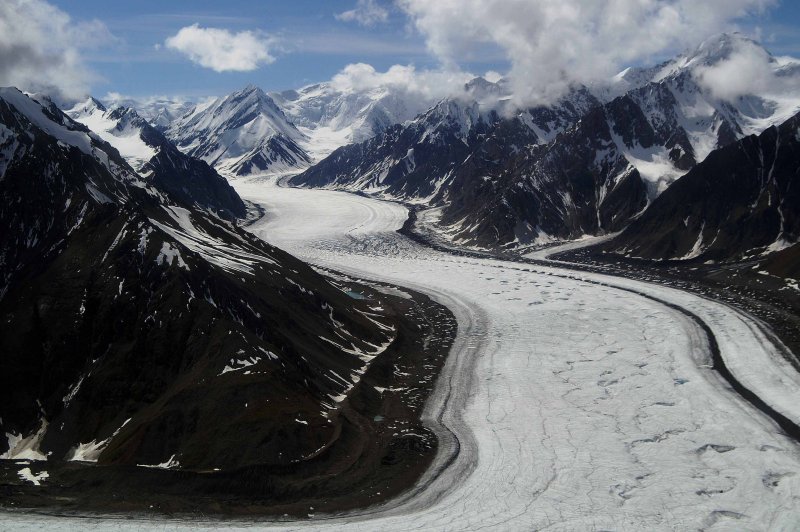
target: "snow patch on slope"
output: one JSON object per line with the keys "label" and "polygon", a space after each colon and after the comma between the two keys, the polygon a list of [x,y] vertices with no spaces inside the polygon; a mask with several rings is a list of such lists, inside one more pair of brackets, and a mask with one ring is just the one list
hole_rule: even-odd
{"label": "snow patch on slope", "polygon": [[84,112],[80,112],[79,108],[87,109],[86,102],[66,112],[74,119],[84,125],[97,134],[105,141],[112,145],[135,169],[139,170],[142,166],[156,155],[157,151],[146,143],[141,137],[141,129],[128,124],[124,124],[110,117],[112,110],[106,111],[95,106]]}
{"label": "snow patch on slope", "polygon": [[9,450],[0,455],[0,459],[8,459],[25,460],[42,461],[48,459],[40,450],[40,444],[47,430],[48,424],[43,418],[39,429],[25,437],[21,434],[9,433],[6,434]]}

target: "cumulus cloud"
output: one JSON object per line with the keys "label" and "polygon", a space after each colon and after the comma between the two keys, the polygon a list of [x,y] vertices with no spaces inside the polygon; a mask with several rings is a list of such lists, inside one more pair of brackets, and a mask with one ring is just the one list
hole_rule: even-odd
{"label": "cumulus cloud", "polygon": [[269,64],[275,61],[275,57],[270,53],[270,47],[274,42],[272,38],[260,32],[244,31],[234,33],[225,29],[200,27],[197,23],[180,29],[176,34],[166,39],[165,46],[186,56],[194,63],[217,72],[234,71],[252,71],[264,64]]}
{"label": "cumulus cloud", "polygon": [[419,71],[412,65],[394,65],[384,72],[377,71],[373,66],[362,63],[348,65],[332,78],[332,84],[336,89],[344,91],[363,91],[382,88],[397,92],[410,94],[431,102],[463,92],[464,84],[476,76],[459,70],[423,70]]}
{"label": "cumulus cloud", "polygon": [[342,12],[335,16],[339,20],[349,22],[355,22],[363,26],[372,26],[378,23],[387,22],[389,13],[387,9],[378,4],[375,0],[358,0],[354,9]]}
{"label": "cumulus cloud", "polygon": [[776,71],[777,63],[762,47],[751,41],[738,40],[734,43],[735,47],[727,58],[712,65],[702,65],[695,69],[695,75],[699,83],[715,97],[723,100],[734,101],[738,98],[750,94],[758,94],[779,93],[793,86],[795,90],[799,86],[797,76],[779,77]]}
{"label": "cumulus cloud", "polygon": [[114,40],[106,27],[99,21],[75,22],[64,12],[42,0],[2,0],[0,4],[0,86],[12,85],[24,90],[45,92],[57,98],[74,99],[83,97],[89,90],[89,83],[98,78],[86,65],[81,56],[83,51]]}
{"label": "cumulus cloud", "polygon": [[625,66],[686,47],[712,34],[732,29],[737,20],[775,5],[775,0],[561,0],[442,0],[397,0],[416,28],[425,36],[428,49],[441,60],[445,68],[451,69],[487,46],[501,50],[510,65],[509,77],[516,99],[525,104],[549,103],[563,94],[574,83],[589,83],[609,77]]}
{"label": "cumulus cloud", "polygon": [[496,83],[501,80],[503,76],[498,72],[490,70],[485,73],[482,77],[488,81],[492,83]]}

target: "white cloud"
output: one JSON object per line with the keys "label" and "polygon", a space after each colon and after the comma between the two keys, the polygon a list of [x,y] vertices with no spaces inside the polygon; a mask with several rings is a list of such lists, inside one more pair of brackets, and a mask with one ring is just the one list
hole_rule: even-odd
{"label": "white cloud", "polygon": [[351,10],[345,11],[336,15],[337,20],[349,22],[356,22],[361,25],[366,26],[372,26],[378,23],[387,22],[389,14],[388,10],[381,6],[374,0],[358,0],[355,8]]}
{"label": "white cloud", "polygon": [[275,61],[275,57],[271,55],[270,50],[273,40],[261,32],[243,31],[234,33],[225,29],[201,27],[197,24],[181,28],[175,35],[165,39],[165,46],[186,56],[195,63],[218,72],[231,71],[252,71],[264,64],[269,64]]}
{"label": "white cloud", "polygon": [[710,66],[700,66],[695,71],[695,75],[699,83],[716,97],[724,100],[733,101],[742,96],[749,94],[762,94],[779,90],[777,86],[782,82],[775,74],[775,65],[771,64],[771,57],[762,47],[748,41],[737,41],[736,47],[727,59]]}
{"label": "white cloud", "polygon": [[745,39],[732,40],[732,48],[726,57],[712,64],[702,64],[694,68],[694,75],[699,84],[716,98],[732,102],[743,96],[757,95],[780,100],[785,97],[796,101],[800,84],[800,60],[786,56],[772,56],[756,42]]}
{"label": "white cloud", "polygon": [[24,90],[46,92],[57,98],[79,99],[89,92],[89,83],[99,78],[85,64],[81,55],[82,51],[114,40],[106,27],[99,21],[75,22],[63,11],[42,0],[1,0],[0,5],[0,86],[12,85]]}
{"label": "white cloud", "polygon": [[409,16],[415,27],[425,36],[428,49],[441,60],[445,68],[452,69],[482,48],[493,47],[500,49],[510,64],[509,78],[518,104],[548,103],[559,97],[575,82],[586,83],[608,78],[624,66],[675,51],[693,44],[712,34],[732,29],[738,19],[776,4],[774,0],[559,0],[411,0],[397,0],[398,4]]}
{"label": "white cloud", "polygon": [[498,72],[490,70],[485,73],[484,72],[483,78],[492,83],[496,83],[501,80],[503,76]]}
{"label": "white cloud", "polygon": [[385,72],[380,72],[370,65],[362,63],[348,65],[331,79],[334,88],[344,91],[365,91],[373,89],[385,89],[395,92],[407,93],[421,98],[430,103],[445,97],[459,94],[464,92],[464,84],[476,76],[459,70],[425,70],[419,71],[412,65],[394,65]]}

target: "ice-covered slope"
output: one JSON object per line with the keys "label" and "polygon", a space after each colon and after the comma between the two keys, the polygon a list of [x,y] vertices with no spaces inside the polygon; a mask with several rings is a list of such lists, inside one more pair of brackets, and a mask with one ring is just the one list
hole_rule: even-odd
{"label": "ice-covered slope", "polygon": [[[768,127],[782,123],[800,111],[800,77],[796,71],[797,61],[789,58],[776,58],[759,44],[739,34],[723,34],[705,40],[697,48],[653,68],[628,69],[617,76],[611,86],[611,92],[626,96],[641,110],[652,129],[662,138],[672,138],[673,142],[649,146],[637,141],[625,143],[626,155],[646,180],[656,185],[656,192],[660,192],[693,165],[703,160],[713,151],[747,135],[762,133]],[[729,76],[761,76],[763,80],[722,79],[721,72]],[[672,154],[676,148],[681,154]],[[739,90],[729,89],[731,84]]]}
{"label": "ice-covered slope", "polygon": [[341,423],[339,407],[372,358],[391,343],[394,332],[375,303],[352,299],[298,260],[250,235],[233,223],[177,198],[149,176],[138,174],[112,146],[45,100],[37,101],[10,87],[0,92],[0,282],[0,460],[32,459],[97,461],[102,464],[147,465],[208,471],[262,463],[278,468],[311,455],[337,440]]}
{"label": "ice-covered slope", "polygon": [[[604,249],[628,256],[661,260],[727,261],[757,257],[762,254],[780,251],[796,245],[800,236],[800,114],[777,127],[772,127],[759,136],[751,136],[714,152],[679,180],[657,199],[647,211],[618,237],[604,245]],[[786,272],[791,276],[800,276],[800,270]]]}
{"label": "ice-covered slope", "polygon": [[86,102],[80,103],[66,112],[70,117],[86,126],[119,151],[120,155],[124,157],[135,170],[139,171],[157,152],[156,148],[148,144],[142,137],[142,132],[144,125],[141,120],[136,121],[137,115],[133,113],[126,113],[124,107],[119,113],[109,112],[105,106],[94,98],[89,98]]}
{"label": "ice-covered slope", "polygon": [[243,217],[246,213],[246,207],[227,181],[206,163],[180,152],[164,135],[145,120],[133,109],[122,107],[107,109],[96,99],[91,98],[67,111],[68,115],[86,126],[115,148],[136,171],[146,176],[156,185],[180,201],[208,209],[228,218]]}
{"label": "ice-covered slope", "polygon": [[259,88],[251,85],[240,91],[196,107],[192,112],[185,115],[175,122],[166,131],[167,136],[184,152],[205,161],[221,172],[234,175],[247,175],[288,171],[306,168],[312,160],[302,147],[308,138],[297,129],[270,97]]}
{"label": "ice-covered slope", "polygon": [[411,119],[429,107],[431,102],[419,95],[412,95],[385,87],[380,87],[358,90],[351,88],[341,88],[330,81],[270,95],[292,121],[309,139],[305,145],[308,152],[315,161],[322,159],[340,146],[365,141],[393,126]]}

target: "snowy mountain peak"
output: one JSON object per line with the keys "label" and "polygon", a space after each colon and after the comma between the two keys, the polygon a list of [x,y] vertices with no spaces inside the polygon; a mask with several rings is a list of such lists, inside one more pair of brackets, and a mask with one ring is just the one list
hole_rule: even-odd
{"label": "snowy mountain peak", "polygon": [[88,99],[75,105],[72,109],[69,110],[67,114],[71,116],[77,114],[84,115],[88,115],[98,110],[104,113],[107,109],[105,105],[93,97],[89,97]]}
{"label": "snowy mountain peak", "polygon": [[480,113],[479,105],[477,101],[464,99],[452,98],[446,98],[439,101],[436,105],[423,115],[423,119],[451,117],[462,122],[476,120]]}
{"label": "snowy mountain peak", "polygon": [[[98,161],[116,180],[119,186],[113,190],[109,188],[95,198],[102,203],[125,197],[131,185],[157,195],[141,177],[132,170],[121,150],[115,150],[116,146],[84,124],[71,118],[63,112],[50,100],[26,95],[14,87],[0,88],[0,114],[3,114],[4,106],[11,114],[24,117],[22,121],[15,117],[16,121],[21,124],[28,122],[28,135],[31,139],[40,132],[56,140],[59,146],[66,154],[76,148],[90,159]],[[22,144],[17,141],[8,146],[8,150],[0,151],[0,176],[15,155],[15,151]],[[102,116],[103,112],[97,108],[95,114]]]}
{"label": "snowy mountain peak", "polygon": [[428,109],[434,102],[418,96],[412,96],[405,92],[384,87],[373,87],[360,90],[340,86],[332,82],[314,84],[295,90],[269,94],[292,121],[309,139],[303,146],[314,160],[320,160],[337,148],[346,144],[364,141],[384,131],[391,126],[411,120]]}
{"label": "snowy mountain peak", "polygon": [[452,133],[463,140],[468,136],[470,132],[479,122],[488,121],[488,114],[485,118],[478,101],[455,98],[445,98],[439,102],[427,112],[419,117],[416,121],[426,129],[428,135],[439,135],[445,133]]}
{"label": "snowy mountain peak", "polygon": [[308,154],[300,146],[307,139],[286,116],[271,97],[256,85],[249,85],[243,89],[216,100],[205,106],[199,107],[179,119],[167,130],[167,134],[181,150],[190,155],[202,159],[219,170],[238,175],[283,171],[306,167],[310,161]]}
{"label": "snowy mountain peak", "polygon": [[723,33],[711,37],[705,40],[690,53],[684,55],[688,66],[701,65],[714,65],[726,60],[730,59],[732,55],[744,48],[748,47],[760,49],[765,55],[771,58],[771,54],[760,44],[754,40],[740,33]]}
{"label": "snowy mountain peak", "polygon": [[201,208],[210,210],[223,217],[232,219],[244,215],[245,207],[226,181],[205,163],[182,153],[157,129],[146,120],[134,109],[119,105],[106,109],[95,100],[91,99],[65,112],[70,116],[90,129],[102,139],[115,148],[119,153],[147,182],[170,194],[172,198],[186,204],[193,204]]}
{"label": "snowy mountain peak", "polygon": [[490,82],[483,77],[479,76],[465,83],[464,87],[467,92],[474,90],[480,90],[487,89],[491,90],[492,88],[496,87],[496,84]]}
{"label": "snowy mountain peak", "polygon": [[265,112],[271,114],[279,114],[285,119],[283,113],[275,103],[273,99],[269,96],[260,88],[252,84],[247,86],[243,89],[235,92],[225,97],[222,101],[219,109],[224,109],[230,106],[234,106],[239,109],[247,108],[256,111]]}
{"label": "snowy mountain peak", "polygon": [[612,95],[618,95],[626,91],[640,87],[651,82],[660,82],[670,78],[685,77],[693,77],[699,69],[716,66],[728,61],[737,54],[748,52],[762,58],[769,63],[774,63],[775,59],[762,45],[740,33],[724,33],[710,37],[696,47],[685,52],[672,59],[653,67],[639,68],[627,68],[615,76],[612,82],[616,90],[612,89]]}
{"label": "snowy mountain peak", "polygon": [[202,107],[204,104],[178,97],[158,96],[140,99],[126,97],[111,93],[104,98],[106,108],[121,106],[136,109],[137,113],[159,130],[163,131],[170,127],[179,118],[195,110],[198,106]]}

